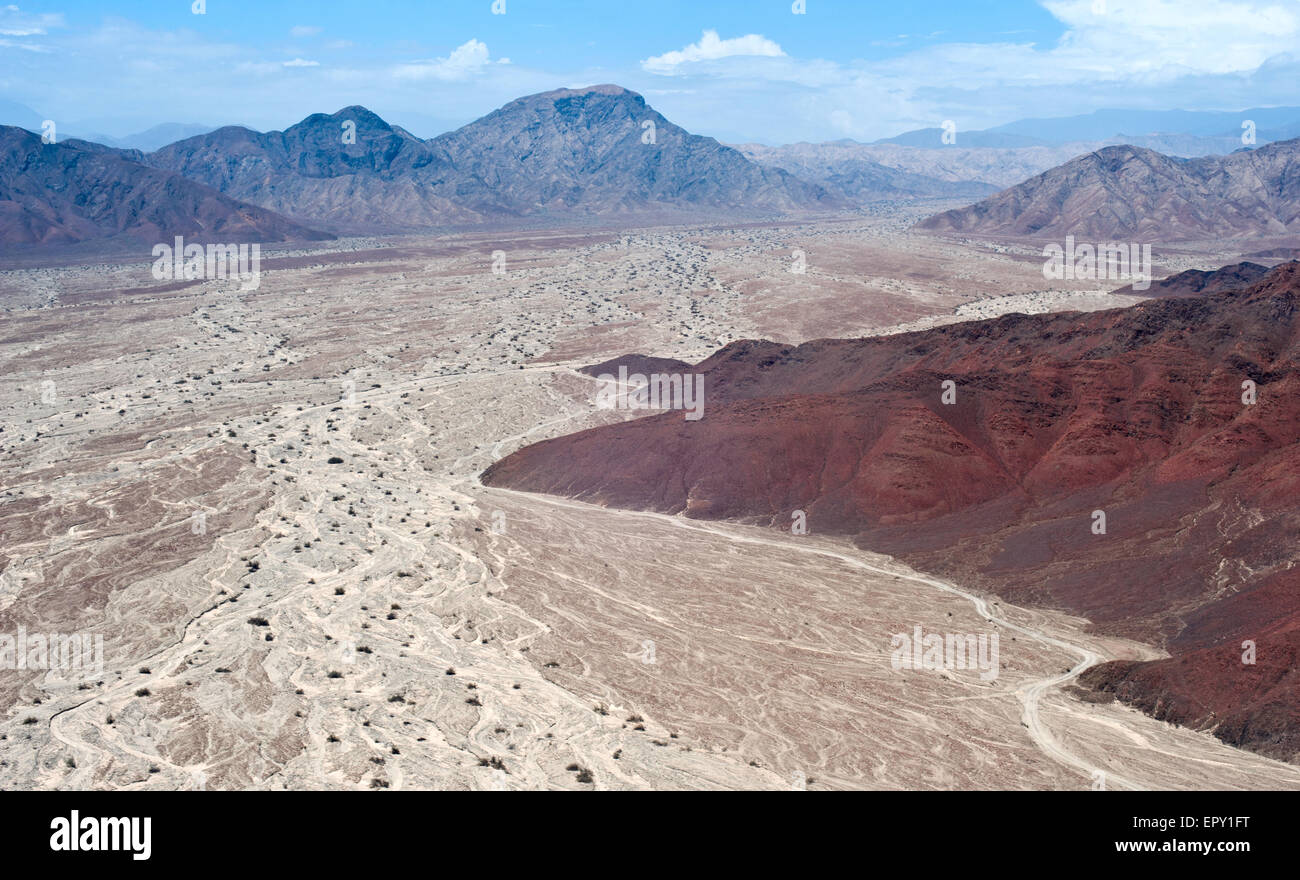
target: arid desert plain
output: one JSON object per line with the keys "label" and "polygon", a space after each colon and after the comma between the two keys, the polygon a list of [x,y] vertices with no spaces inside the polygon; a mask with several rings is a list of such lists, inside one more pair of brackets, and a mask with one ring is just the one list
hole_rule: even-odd
{"label": "arid desert plain", "polygon": [[[825,536],[627,511],[481,486],[479,473],[521,445],[639,414],[597,408],[585,367],[630,352],[697,362],[733,339],[805,340],[890,333],[1011,312],[1115,308],[1138,302],[1106,282],[1045,282],[1036,249],[928,237],[905,231],[935,205],[819,223],[343,240],[308,249],[263,252],[260,281],[154,282],[146,259],[0,272],[0,534],[12,565],[0,596],[3,630],[102,635],[103,667],[92,677],[29,669],[0,672],[0,787],[7,789],[991,789],[1300,788],[1300,769],[1154,719],[1119,703],[1084,700],[1071,679],[1099,659],[1159,657],[1157,649],[1090,632],[1086,619],[1014,606]],[[933,629],[1000,634],[1000,674],[898,670],[891,666],[891,633]],[[1164,249],[1158,274],[1231,262],[1235,252]]]}

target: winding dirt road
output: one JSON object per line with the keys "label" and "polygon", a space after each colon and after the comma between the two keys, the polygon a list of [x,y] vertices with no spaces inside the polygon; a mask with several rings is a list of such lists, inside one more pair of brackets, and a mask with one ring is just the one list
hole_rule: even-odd
{"label": "winding dirt road", "polygon": [[[650,512],[614,510],[553,497],[499,488],[483,488],[485,492],[522,496],[554,506],[587,511],[601,511],[610,516],[639,517],[670,523],[679,528],[721,536],[730,542],[776,548],[783,552],[806,553],[837,560],[853,568],[884,576],[897,577],[966,599],[985,620],[1040,642],[1078,655],[1080,661],[1066,673],[1049,676],[1021,686],[1015,691],[1023,706],[1023,721],[1035,743],[1048,757],[1091,778],[1105,778],[1108,785],[1131,789],[1143,789],[1141,785],[1097,767],[1061,746],[1045,724],[1039,711],[1039,704],[1044,692],[1071,682],[1087,669],[1105,659],[1090,649],[1027,626],[1016,624],[992,609],[984,597],[965,591],[948,582],[925,576],[880,567],[847,553],[801,544],[796,540],[741,535],[708,522]],[[509,438],[517,442],[521,437]]]}

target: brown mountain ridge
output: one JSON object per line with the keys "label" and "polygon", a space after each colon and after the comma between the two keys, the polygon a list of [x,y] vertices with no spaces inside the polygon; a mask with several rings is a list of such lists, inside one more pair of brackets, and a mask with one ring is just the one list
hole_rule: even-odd
{"label": "brown mountain ridge", "polygon": [[[810,531],[850,536],[860,545],[1017,601],[1077,611],[1103,630],[1164,645],[1174,659],[1157,663],[1103,665],[1087,681],[1168,720],[1210,729],[1229,742],[1289,760],[1300,753],[1300,680],[1292,671],[1300,657],[1300,573],[1292,565],[1300,518],[1294,500],[1300,485],[1300,265],[1291,262],[1244,290],[1194,298],[1153,298],[1123,310],[1012,316],[887,337],[816,341],[796,346],[749,340],[733,343],[691,369],[705,376],[706,408],[698,422],[671,411],[533,444],[494,464],[482,476],[486,485],[563,495],[605,505],[788,527],[793,510],[805,510]],[[1243,640],[1257,643],[1258,663],[1241,663]],[[944,381],[955,382],[955,403],[942,402]],[[1093,533],[1096,510],[1106,514],[1105,534]],[[1247,403],[1244,382],[1254,383],[1254,403]]]}
{"label": "brown mountain ridge", "polygon": [[[842,207],[841,201],[821,186],[805,182],[780,169],[762,166],[711,138],[691,134],[663,117],[634,92],[612,84],[576,89],[561,89],[520,98],[456,130],[424,142],[362,107],[348,107],[331,115],[315,114],[281,132],[260,133],[233,126],[174,143],[146,157],[147,163],[181,173],[227,194],[336,231],[383,232],[527,219],[540,223],[620,216],[754,216]],[[351,140],[343,139],[349,124]]]}
{"label": "brown mountain ridge", "polygon": [[175,173],[144,166],[130,159],[131,153],[78,141],[44,144],[39,136],[17,127],[0,126],[0,243],[8,245],[65,245],[94,240],[119,239],[125,242],[170,242],[173,236],[183,236],[194,242],[242,243],[331,238],[266,209],[239,201]]}
{"label": "brown mountain ridge", "polygon": [[1158,242],[1278,235],[1300,232],[1300,138],[1221,156],[1181,159],[1140,147],[1126,145],[1107,147],[1077,158],[965,208],[943,212],[921,222],[917,228],[933,232],[1060,239],[1067,236]]}

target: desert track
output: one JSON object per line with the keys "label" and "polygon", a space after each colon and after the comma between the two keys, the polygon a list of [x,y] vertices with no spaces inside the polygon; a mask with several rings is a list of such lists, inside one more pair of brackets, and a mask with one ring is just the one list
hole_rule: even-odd
{"label": "desert track", "polygon": [[[1081,660],[1065,674],[1051,676],[1022,685],[1015,691],[1023,706],[1023,718],[1033,740],[1043,752],[1054,760],[1091,778],[1106,774],[1101,769],[1061,747],[1044,724],[1039,711],[1039,704],[1044,692],[1072,681],[1085,670],[1105,659],[1092,650],[1030,627],[1011,622],[992,609],[985,598],[963,590],[947,582],[914,573],[898,574],[898,570],[878,566],[850,554],[815,546],[806,546],[793,539],[778,539],[745,535],[702,521],[645,512],[631,512],[596,508],[611,516],[655,517],[682,528],[708,532],[731,542],[777,548],[783,553],[807,553],[838,560],[854,568],[884,576],[895,576],[909,582],[920,584],[967,599],[981,617],[1006,629],[1020,633],[1044,644],[1075,653]],[[550,504],[572,508],[591,508],[591,506],[541,495],[533,497]],[[1130,781],[1109,773],[1109,783],[1128,789],[1141,787]],[[487,489],[489,493],[514,491],[497,488]]]}
{"label": "desert track", "polygon": [[[589,379],[573,368],[630,350],[699,360],[722,338],[789,330],[792,338],[874,331],[902,320],[948,320],[965,295],[938,280],[953,257],[875,231],[836,229],[824,239],[810,273],[791,283],[784,254],[819,231],[646,232],[626,247],[598,243],[516,254],[507,280],[489,274],[482,254],[421,260],[363,250],[352,267],[311,262],[267,272],[257,292],[204,285],[154,296],[134,280],[148,265],[6,273],[1,359],[9,377],[0,399],[5,454],[0,508],[5,557],[42,562],[43,580],[5,590],[1,629],[102,632],[106,667],[93,681],[0,673],[0,785],[7,789],[324,788],[556,789],[833,788],[1088,788],[1099,769],[1108,788],[1300,788],[1300,771],[1113,705],[1082,704],[1064,689],[1095,658],[1150,654],[1150,648],[1090,634],[1080,618],[1008,606],[819,535],[794,538],[760,528],[613,510],[478,486],[476,474],[518,446],[620,417],[591,407]],[[1002,632],[1001,677],[891,670],[889,636],[919,624],[931,631]],[[1022,265],[988,253],[968,261],[982,291],[1013,289]],[[41,400],[42,382],[56,383],[55,402]]]}
{"label": "desert track", "polygon": [[[897,589],[899,583],[922,585],[930,596],[945,594],[960,598],[978,620],[1003,630],[1004,658],[1011,645],[1005,634],[1018,633],[1060,655],[1077,658],[1066,672],[1027,669],[1011,690],[998,696],[973,694],[960,699],[1016,700],[1019,712],[992,716],[1005,726],[983,731],[989,738],[1006,737],[1007,754],[1028,767],[1035,764],[1016,751],[1013,741],[1022,736],[1059,769],[1045,772],[1055,787],[1122,789],[1227,787],[1256,784],[1268,787],[1300,788],[1300,770],[1232,749],[1205,734],[1179,730],[1122,707],[1082,704],[1061,690],[1087,668],[1114,655],[1154,657],[1159,653],[1141,646],[1084,634],[1074,619],[1017,608],[914,571],[894,561],[850,548],[846,544],[772,533],[766,529],[644,512],[614,510],[554,497],[488,487],[479,503],[506,510],[528,511],[551,520],[548,535],[559,534],[555,544],[543,539],[538,551],[548,553],[548,560],[563,570],[566,558],[550,555],[571,533],[542,511],[561,511],[575,516],[587,533],[637,532],[646,523],[717,540],[705,542],[719,557],[726,552],[718,545],[743,546],[771,558],[809,557],[832,563],[835,572],[848,569],[875,576],[871,584]],[[821,653],[858,666],[857,674],[869,682],[889,677],[887,641],[882,639],[877,653],[799,644],[801,650]],[[633,603],[624,598],[622,603],[640,616],[675,622],[664,602],[647,598]],[[915,698],[929,705],[933,723],[942,725],[952,697],[922,690]],[[573,579],[577,587],[602,591],[604,601],[618,601],[623,593]],[[987,787],[1019,787],[1014,769],[999,783],[992,777],[982,780]],[[742,637],[760,646],[759,653],[779,650],[781,640],[757,640],[747,634]],[[501,580],[508,585],[518,576],[503,553]],[[1160,758],[1180,754],[1183,767],[1159,767]],[[930,787],[929,780],[917,779],[903,787]],[[925,593],[913,597],[923,607],[927,602]],[[803,771],[809,776],[825,771],[825,767]],[[747,592],[748,585],[731,584],[733,589]],[[892,787],[890,774],[884,774],[884,787]],[[647,572],[646,583],[657,582],[653,572]],[[971,690],[979,692],[978,682],[970,681]],[[1020,726],[1008,724],[1013,716]],[[914,734],[930,726],[923,723]]]}

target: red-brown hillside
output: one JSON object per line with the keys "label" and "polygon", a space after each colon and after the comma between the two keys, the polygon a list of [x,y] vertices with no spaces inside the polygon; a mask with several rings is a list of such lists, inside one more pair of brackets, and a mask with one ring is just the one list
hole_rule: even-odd
{"label": "red-brown hillside", "polygon": [[[483,474],[485,484],[565,495],[602,504],[789,526],[792,510],[803,509],[814,532],[850,535],[861,544],[1022,602],[1062,607],[1084,614],[1105,630],[1164,644],[1175,657],[1161,663],[1104,665],[1091,673],[1089,682],[1173,721],[1214,728],[1229,741],[1288,759],[1300,752],[1300,682],[1292,672],[1300,608],[1294,570],[1300,513],[1295,501],[1300,484],[1300,265],[1287,263],[1247,289],[1205,297],[1149,300],[1126,309],[1085,314],[1017,315],[883,338],[814,341],[797,347],[751,341],[733,343],[692,369],[705,374],[705,417],[694,422],[673,411],[526,446]],[[1260,661],[1252,667],[1239,662],[1243,639],[1257,641]],[[1106,511],[1106,535],[1093,534],[1092,510]],[[1257,404],[1242,403],[1244,380],[1256,383]],[[955,382],[956,403],[941,402],[944,380]]]}
{"label": "red-brown hillside", "polygon": [[1189,269],[1153,283],[1145,289],[1137,289],[1131,284],[1112,292],[1118,294],[1135,294],[1154,297],[1205,296],[1245,288],[1257,282],[1271,271],[1268,267],[1255,263],[1244,261],[1236,264],[1224,266],[1212,271]]}

